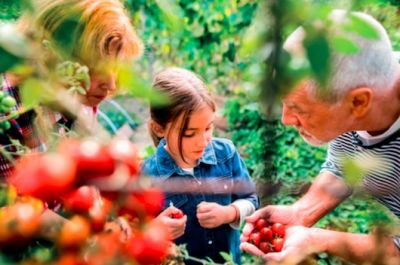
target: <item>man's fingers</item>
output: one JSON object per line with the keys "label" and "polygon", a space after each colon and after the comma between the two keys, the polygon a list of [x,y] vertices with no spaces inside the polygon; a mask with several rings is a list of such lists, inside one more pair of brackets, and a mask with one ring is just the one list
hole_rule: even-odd
{"label": "man's fingers", "polygon": [[263,256],[264,254],[263,252],[254,245],[246,242],[242,242],[240,245],[240,249],[252,255],[257,256]]}
{"label": "man's fingers", "polygon": [[288,248],[286,249],[285,249],[280,252],[271,252],[265,255],[264,259],[268,261],[268,264],[282,264],[293,265],[298,264],[306,258],[306,256],[300,253],[293,248]]}

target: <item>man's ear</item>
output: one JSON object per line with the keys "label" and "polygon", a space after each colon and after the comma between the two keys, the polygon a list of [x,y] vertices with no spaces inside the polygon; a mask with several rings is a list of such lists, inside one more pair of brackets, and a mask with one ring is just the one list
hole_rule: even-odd
{"label": "man's ear", "polygon": [[350,107],[351,113],[356,117],[363,117],[370,110],[372,102],[373,92],[371,88],[367,87],[361,87],[353,90],[348,93],[347,97],[347,101]]}
{"label": "man's ear", "polygon": [[157,135],[157,137],[161,138],[164,137],[165,132],[162,126],[160,125],[156,122],[152,120],[150,120],[149,125],[149,129]]}

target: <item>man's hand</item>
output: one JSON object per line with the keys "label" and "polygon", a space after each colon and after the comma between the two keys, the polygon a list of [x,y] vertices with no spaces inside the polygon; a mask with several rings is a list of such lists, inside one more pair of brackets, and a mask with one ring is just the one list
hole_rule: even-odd
{"label": "man's hand", "polygon": [[318,232],[316,228],[308,228],[300,226],[292,226],[286,230],[286,235],[283,247],[281,252],[271,252],[267,254],[263,253],[262,251],[252,244],[247,242],[242,242],[240,246],[241,250],[251,254],[257,256],[261,257],[266,260],[268,265],[275,264],[284,264],[293,265],[298,264],[303,261],[312,254],[322,252],[326,249],[325,248],[324,242],[320,242],[315,238]]}
{"label": "man's hand", "polygon": [[217,203],[211,202],[201,202],[197,207],[197,217],[199,222],[202,227],[207,228],[213,228],[221,226],[222,224],[226,224],[235,221],[236,211],[234,207],[230,206],[224,206]]}
{"label": "man's hand", "polygon": [[[274,205],[270,205],[260,209],[255,212],[251,215],[245,218],[247,222],[243,229],[241,237],[241,242],[247,242],[252,231],[254,230],[256,221],[261,218],[265,219],[271,223],[280,223],[286,225],[284,226],[289,226],[297,224],[297,220],[296,216],[297,212],[293,206]],[[261,254],[257,251],[252,251],[253,248],[245,247],[243,250],[251,254],[258,256],[260,256],[256,254]]]}
{"label": "man's hand", "polygon": [[170,206],[161,213],[155,219],[155,221],[159,221],[163,223],[163,224],[167,226],[173,239],[175,239],[183,235],[184,234],[187,220],[187,216],[185,214],[182,218],[178,219],[172,218],[172,217],[179,209],[176,208],[172,206]]}
{"label": "man's hand", "polygon": [[268,265],[273,264],[286,264],[290,265],[298,264],[303,261],[312,254],[317,253],[324,252],[327,248],[323,240],[318,240],[318,228],[309,228],[301,226],[292,226],[286,230],[286,235],[283,247],[281,252],[273,252],[263,255],[263,257],[268,263]]}

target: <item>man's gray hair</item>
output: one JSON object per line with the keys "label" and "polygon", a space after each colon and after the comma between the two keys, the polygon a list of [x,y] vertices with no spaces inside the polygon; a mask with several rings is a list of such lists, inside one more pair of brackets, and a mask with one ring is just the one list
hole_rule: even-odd
{"label": "man's gray hair", "polygon": [[[345,54],[331,49],[331,58],[330,73],[327,84],[327,88],[331,97],[337,99],[350,90],[359,87],[368,87],[376,91],[382,91],[393,88],[399,76],[400,68],[397,56],[393,53],[391,43],[387,33],[380,23],[368,14],[357,12],[351,12],[350,14],[357,17],[366,22],[374,28],[379,37],[375,39],[371,39],[363,37],[355,33],[348,32],[341,30],[341,24],[345,23],[350,19],[346,10],[333,10],[330,15],[329,19],[333,22],[334,31],[330,31],[335,35],[339,35],[348,38],[352,41],[359,47],[359,51],[354,54]],[[304,50],[302,43],[306,34],[303,28],[300,27],[290,35],[285,42],[284,47],[292,56],[304,56]]]}

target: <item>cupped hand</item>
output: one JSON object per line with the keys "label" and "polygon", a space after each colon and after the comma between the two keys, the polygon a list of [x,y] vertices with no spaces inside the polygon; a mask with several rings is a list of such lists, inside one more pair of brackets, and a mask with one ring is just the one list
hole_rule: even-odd
{"label": "cupped hand", "polygon": [[[256,211],[251,215],[246,218],[246,223],[242,231],[241,242],[247,242],[251,233],[255,228],[255,223],[261,218],[265,219],[270,223],[280,223],[286,225],[284,226],[289,226],[293,225],[298,224],[298,220],[296,218],[296,211],[293,206],[279,205],[270,205],[260,209]],[[247,251],[247,247],[243,250]],[[253,253],[248,252],[251,254]]]}

